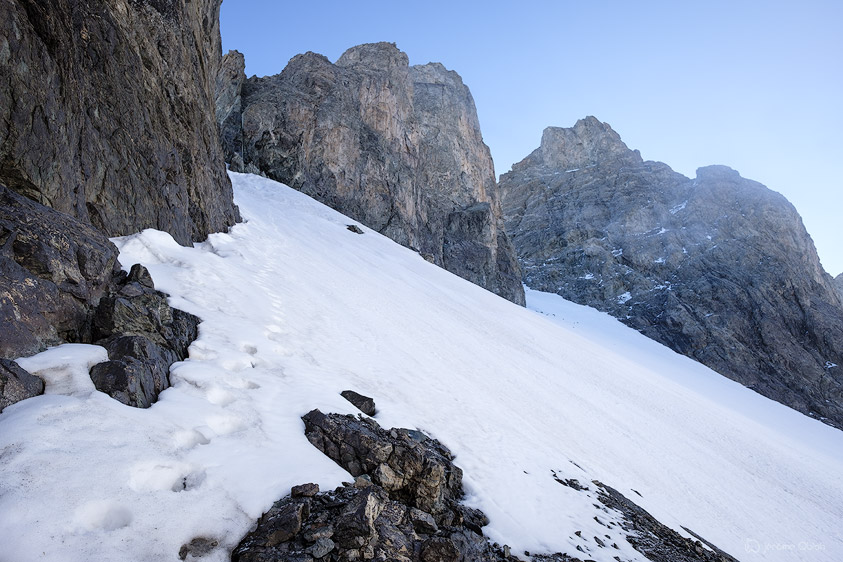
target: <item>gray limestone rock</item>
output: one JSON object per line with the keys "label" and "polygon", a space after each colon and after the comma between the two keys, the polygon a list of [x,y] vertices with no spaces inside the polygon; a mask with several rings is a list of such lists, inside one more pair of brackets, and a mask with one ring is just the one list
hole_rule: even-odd
{"label": "gray limestone rock", "polygon": [[843,301],[843,272],[833,279],[833,283],[840,297],[841,301]]}
{"label": "gray limestone rock", "polygon": [[0,0],[0,143],[0,182],[18,193],[95,226],[108,236],[127,235],[149,227],[169,232],[182,244],[206,238],[209,233],[226,229],[239,218],[221,153],[214,115],[214,80],[220,56],[219,0],[195,0],[191,2],[164,2],[156,0],[116,0],[111,2]]}
{"label": "gray limestone rock", "polygon": [[700,168],[695,179],[688,179],[660,162],[643,161],[637,151],[629,150],[610,126],[590,116],[569,129],[547,128],[540,147],[502,176],[500,183],[507,229],[517,249],[525,283],[531,288],[556,293],[568,299],[606,311],[650,337],[771,398],[843,428],[843,306],[795,209],[784,197],[724,166]]}
{"label": "gray limestone rock", "polygon": [[244,55],[236,50],[227,53],[223,56],[215,79],[215,112],[218,125],[220,138],[224,151],[225,161],[229,163],[231,171],[244,172],[244,164],[242,158],[242,92],[243,84],[246,80]]}
{"label": "gray limestone rock", "polygon": [[0,413],[8,406],[26,399],[43,394],[45,386],[43,380],[38,377],[31,374],[22,368],[14,361],[0,358]]}
{"label": "gray limestone rock", "polygon": [[[334,65],[325,57],[311,52],[294,57],[280,75],[244,79],[241,58],[230,52],[219,76],[218,113],[224,150],[233,166],[259,171],[309,195],[429,258],[435,263],[514,302],[524,304],[518,264],[504,229],[491,156],[481,136],[473,98],[458,74],[437,63],[409,67],[407,55],[388,42],[353,46]],[[235,100],[240,89],[240,111]],[[242,129],[233,130],[239,120]]]}

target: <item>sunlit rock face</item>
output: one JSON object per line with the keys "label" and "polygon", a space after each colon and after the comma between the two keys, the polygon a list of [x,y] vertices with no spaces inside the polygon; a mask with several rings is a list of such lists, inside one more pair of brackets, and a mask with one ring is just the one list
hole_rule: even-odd
{"label": "sunlit rock face", "polygon": [[473,98],[458,74],[437,63],[410,67],[407,55],[390,42],[355,46],[344,53],[334,65],[325,57],[311,52],[294,57],[279,76],[244,78],[240,53],[230,53],[224,56],[217,95],[218,119],[225,153],[233,169],[260,173],[292,186],[421,254],[431,261],[518,304],[525,302],[516,258],[504,228],[491,156],[488,147],[483,143]]}
{"label": "sunlit rock face", "polygon": [[570,128],[549,127],[543,134],[541,146],[501,177],[500,185],[507,230],[515,246],[527,285],[607,312],[654,339],[775,400],[839,426],[843,426],[843,305],[829,275],[823,271],[812,241],[794,207],[782,196],[724,166],[700,167],[694,180],[677,173],[661,162],[643,161],[637,151],[629,150],[612,127],[590,116]]}

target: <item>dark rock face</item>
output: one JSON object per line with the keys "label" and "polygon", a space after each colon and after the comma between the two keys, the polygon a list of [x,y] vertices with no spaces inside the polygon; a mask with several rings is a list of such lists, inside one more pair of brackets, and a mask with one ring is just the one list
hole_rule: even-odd
{"label": "dark rock face", "polygon": [[215,82],[215,112],[218,125],[221,143],[223,147],[225,161],[230,163],[233,170],[238,171],[243,171],[242,150],[242,95],[243,84],[246,80],[245,71],[245,60],[243,55],[235,50],[225,54],[222,58]]}
{"label": "dark rock face", "polygon": [[45,386],[43,380],[20,367],[16,362],[8,359],[0,359],[0,412],[2,412],[7,406],[26,399],[43,394]]}
{"label": "dark rock face", "polygon": [[[221,137],[232,168],[261,173],[294,187],[404,245],[420,252],[437,264],[512,301],[523,304],[523,294],[517,262],[503,226],[492,160],[482,139],[473,99],[459,76],[438,63],[409,67],[407,56],[391,43],[376,43],[350,48],[334,65],[320,54],[308,53],[294,57],[280,75],[245,79],[240,55],[228,53],[218,81],[222,87],[217,96]],[[240,92],[240,110],[235,100]]]}
{"label": "dark rock face", "polygon": [[833,283],[842,302],[843,300],[843,273],[834,278]]}
{"label": "dark rock face", "polygon": [[569,129],[547,128],[541,146],[501,178],[500,184],[508,230],[518,251],[525,283],[533,289],[557,293],[566,298],[607,312],[652,338],[777,401],[838,426],[843,424],[843,306],[795,209],[784,197],[728,168],[716,166],[699,169],[694,181],[674,172],[666,164],[642,161],[638,151],[630,151],[610,127],[590,116]]}
{"label": "dark rock face", "polygon": [[156,401],[161,391],[169,387],[169,368],[172,363],[186,359],[189,345],[197,337],[200,318],[169,306],[165,294],[155,290],[147,269],[136,263],[128,274],[115,282],[115,291],[100,302],[94,322],[95,343],[106,348],[110,360],[93,366],[90,374],[96,388],[127,405],[146,408]]}
{"label": "dark rock face", "polygon": [[170,232],[180,244],[203,239],[210,233],[228,228],[239,218],[219,146],[214,118],[213,82],[220,57],[219,0],[164,2],[148,0],[119,0],[111,2],[0,0],[0,182],[18,193],[92,225],[109,236],[130,234],[149,227]]}
{"label": "dark rock face", "polygon": [[2,330],[0,341],[0,357],[13,358],[30,355],[63,342],[92,342],[94,312],[102,297],[110,291],[113,276],[119,271],[116,248],[100,231],[71,217],[34,202],[0,185],[0,323]]}

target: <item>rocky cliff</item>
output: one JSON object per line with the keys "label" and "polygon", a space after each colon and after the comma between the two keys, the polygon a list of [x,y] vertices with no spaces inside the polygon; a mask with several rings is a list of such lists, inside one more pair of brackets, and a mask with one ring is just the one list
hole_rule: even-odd
{"label": "rocky cliff", "polygon": [[518,253],[525,283],[533,289],[557,293],[568,299],[603,310],[658,341],[771,398],[843,428],[843,332],[843,306],[830,277],[822,269],[813,244],[796,210],[784,197],[724,166],[701,167],[692,181],[662,163],[643,161],[639,153],[629,149],[609,126],[590,116],[570,128],[550,127],[544,131],[541,146],[501,177],[500,185],[507,228]]}
{"label": "rocky cliff", "polygon": [[843,272],[835,278],[833,282],[836,289],[842,301],[843,301]]}
{"label": "rocky cliff", "polygon": [[[221,0],[115,0],[111,2],[0,0],[0,275],[0,357],[11,358],[30,355],[62,342],[91,342],[108,336],[131,338],[134,345],[147,335],[131,329],[98,335],[94,318],[113,313],[101,305],[119,291],[135,291],[122,299],[143,297],[160,305],[137,314],[168,314],[156,334],[174,334],[169,317],[185,318],[165,305],[164,296],[149,289],[126,288],[116,259],[118,251],[107,238],[153,228],[167,231],[184,245],[231,226],[239,217],[225,169],[214,117],[214,82],[220,58],[219,11]],[[156,380],[123,401],[148,405],[165,385],[169,363],[185,357],[187,342],[153,342],[158,348],[137,345],[109,348],[112,364],[124,371],[103,373],[116,393],[121,384],[136,385],[143,377]],[[25,397],[20,376],[5,368],[0,374],[0,394],[14,391],[4,405]]]}
{"label": "rocky cliff", "polygon": [[242,54],[234,52],[225,56],[218,79],[217,110],[224,151],[233,168],[261,173],[294,187],[404,245],[413,248],[433,262],[512,301],[523,304],[523,291],[514,252],[504,229],[490,152],[482,140],[473,98],[458,74],[436,63],[409,67],[407,55],[388,42],[357,46],[346,51],[334,65],[322,55],[308,53],[294,57],[279,76],[244,78]]}
{"label": "rocky cliff", "polygon": [[0,182],[18,193],[92,225],[109,236],[129,234],[148,227],[168,231],[181,243],[204,239],[209,233],[226,229],[237,219],[230,183],[226,176],[214,122],[214,80],[220,55],[219,14],[220,0],[117,0],[113,2],[66,0],[46,3],[33,0],[0,0],[0,157]]}

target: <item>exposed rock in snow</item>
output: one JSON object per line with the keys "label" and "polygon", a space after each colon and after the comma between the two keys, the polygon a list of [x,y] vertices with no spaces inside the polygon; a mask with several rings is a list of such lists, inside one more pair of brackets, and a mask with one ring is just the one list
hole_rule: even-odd
{"label": "exposed rock in snow", "polygon": [[371,398],[350,390],[344,390],[340,394],[348,400],[363,413],[369,416],[374,416],[376,413],[375,401]]}
{"label": "exposed rock in snow", "polygon": [[151,276],[145,267],[135,264],[127,276],[123,275],[115,284],[115,292],[100,302],[94,324],[96,343],[107,350],[110,360],[96,365],[90,370],[91,377],[97,389],[128,405],[145,408],[156,401],[160,392],[169,386],[169,366],[188,357],[188,345],[197,337],[200,318],[169,306],[165,294],[155,290]]}

